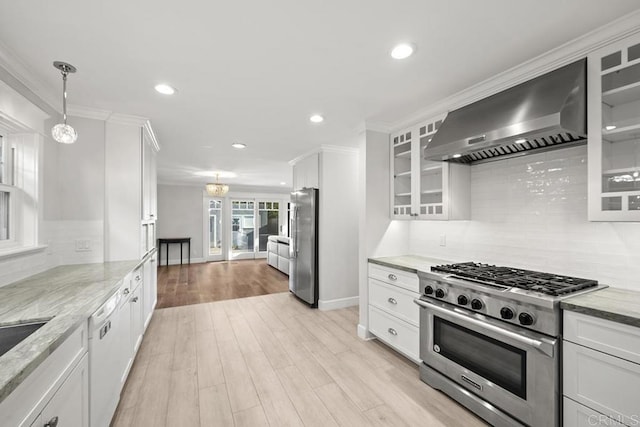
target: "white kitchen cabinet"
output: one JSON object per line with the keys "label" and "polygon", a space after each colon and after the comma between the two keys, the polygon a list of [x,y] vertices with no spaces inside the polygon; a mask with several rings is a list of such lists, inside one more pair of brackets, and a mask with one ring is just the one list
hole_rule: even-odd
{"label": "white kitchen cabinet", "polygon": [[143,289],[142,296],[143,304],[142,302],[143,310],[143,329],[146,330],[153,314],[153,312],[157,303],[157,253],[146,260],[143,266]]}
{"label": "white kitchen cabinet", "polygon": [[63,342],[14,390],[0,403],[0,424],[4,426],[42,426],[57,415],[60,419],[59,426],[88,426],[88,397],[87,324],[83,323]]}
{"label": "white kitchen cabinet", "polygon": [[106,123],[105,164],[105,261],[114,261],[140,259],[155,247],[156,187],[155,151],[158,147],[148,122],[114,114]]}
{"label": "white kitchen cabinet", "polygon": [[88,357],[86,353],[81,360],[49,401],[43,410],[40,417],[41,425],[46,427],[87,426],[89,422],[88,403],[89,376]]}
{"label": "white kitchen cabinet", "polygon": [[594,221],[640,221],[640,34],[635,34],[591,53],[588,57],[588,123],[589,197],[589,220]]}
{"label": "white kitchen cabinet", "polygon": [[470,166],[446,162],[437,162],[424,159],[424,150],[443,121],[443,116],[439,116],[395,133],[391,135],[391,216],[395,219],[422,219],[445,220],[468,219],[470,215]]}
{"label": "white kitchen cabinet", "polygon": [[[626,425],[634,425],[640,423],[640,328],[568,311],[564,311],[563,369],[563,393],[565,397],[565,405],[564,414],[565,426],[585,425],[583,421],[585,415],[602,414],[605,421],[611,419]],[[603,425],[597,423],[589,425]]]}
{"label": "white kitchen cabinet", "polygon": [[419,288],[419,282],[417,274],[375,264],[369,263],[368,285],[369,289],[369,331],[382,341],[415,362],[419,364],[419,307],[412,301],[420,297]]}

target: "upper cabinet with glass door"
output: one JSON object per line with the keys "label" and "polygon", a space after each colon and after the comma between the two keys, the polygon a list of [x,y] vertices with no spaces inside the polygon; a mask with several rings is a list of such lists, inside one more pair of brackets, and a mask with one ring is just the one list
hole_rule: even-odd
{"label": "upper cabinet with glass door", "polygon": [[415,129],[407,129],[391,136],[391,154],[392,180],[391,184],[392,210],[392,216],[397,219],[409,219],[415,215],[412,205],[412,169],[414,133]]}
{"label": "upper cabinet with glass door", "polygon": [[424,150],[442,123],[444,115],[441,115],[391,136],[392,196],[391,216],[395,219],[427,219],[438,220],[469,219],[469,197],[470,173],[469,166],[444,162],[429,161],[424,158]]}
{"label": "upper cabinet with glass door", "polygon": [[640,33],[592,53],[589,57],[589,86],[588,91],[589,125],[589,219],[593,221],[640,221]]}

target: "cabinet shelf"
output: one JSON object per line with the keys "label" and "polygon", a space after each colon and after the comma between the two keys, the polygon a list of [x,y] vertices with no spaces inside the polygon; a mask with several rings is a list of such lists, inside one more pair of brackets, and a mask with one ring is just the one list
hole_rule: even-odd
{"label": "cabinet shelf", "polygon": [[411,196],[411,193],[410,192],[407,192],[403,193],[395,193],[395,196],[398,197],[402,197]]}
{"label": "cabinet shelf", "polygon": [[618,88],[607,91],[602,93],[602,102],[610,106],[614,107],[618,105],[626,104],[632,102],[634,102],[640,99],[640,82],[636,82],[631,84]]}
{"label": "cabinet shelf", "polygon": [[441,171],[442,169],[442,165],[429,165],[431,166],[426,166],[421,169],[421,173],[424,174],[430,172]]}
{"label": "cabinet shelf", "polygon": [[411,155],[411,151],[409,148],[408,150],[395,153],[395,157],[397,158],[400,157],[410,157]]}
{"label": "cabinet shelf", "polygon": [[424,190],[419,194],[439,194],[443,192],[443,190],[441,189],[434,189],[432,190]]}
{"label": "cabinet shelf", "polygon": [[636,120],[626,121],[614,123],[617,127],[612,130],[603,130],[603,139],[610,142],[618,142],[625,141],[633,139],[640,138],[640,122]]}
{"label": "cabinet shelf", "polygon": [[409,171],[405,171],[397,173],[395,175],[396,178],[403,177],[405,177],[410,178],[411,174],[411,170],[407,170]]}

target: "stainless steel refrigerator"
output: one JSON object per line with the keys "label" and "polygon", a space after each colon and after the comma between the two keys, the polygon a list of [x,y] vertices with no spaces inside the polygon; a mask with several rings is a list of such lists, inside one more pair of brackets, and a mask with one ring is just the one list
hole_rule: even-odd
{"label": "stainless steel refrigerator", "polygon": [[318,189],[312,188],[305,188],[291,193],[290,218],[290,253],[289,276],[289,288],[297,297],[312,307],[317,307],[318,301]]}

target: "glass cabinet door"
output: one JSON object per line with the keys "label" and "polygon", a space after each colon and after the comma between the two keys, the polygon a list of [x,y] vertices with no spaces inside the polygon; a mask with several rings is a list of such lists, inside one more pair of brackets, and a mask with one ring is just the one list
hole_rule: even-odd
{"label": "glass cabinet door", "polygon": [[590,203],[590,219],[609,221],[640,221],[640,37],[637,35],[614,45],[604,48],[590,57],[591,98],[589,104],[589,111]]}
{"label": "glass cabinet door", "polygon": [[418,214],[421,218],[430,219],[439,219],[444,218],[445,211],[444,207],[445,197],[444,193],[445,189],[445,170],[448,165],[444,162],[429,161],[424,158],[424,153],[425,149],[442,123],[442,118],[432,122],[424,123],[418,126],[419,142],[419,199]]}
{"label": "glass cabinet door", "polygon": [[412,217],[414,213],[412,209],[412,156],[413,130],[406,130],[392,136],[392,181],[392,214],[394,218],[399,219],[403,218],[407,219]]}

